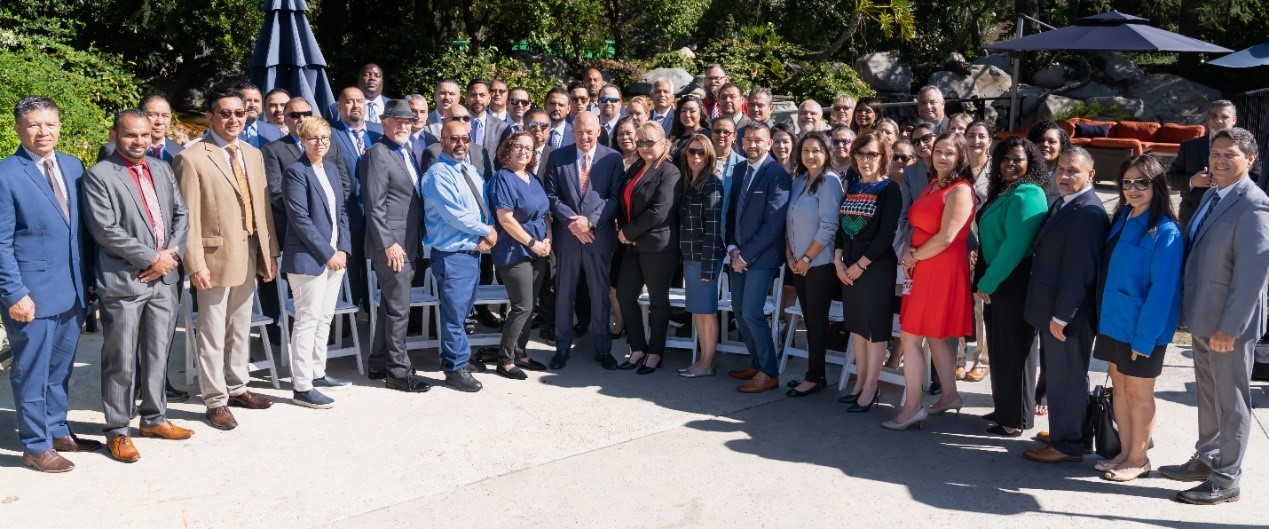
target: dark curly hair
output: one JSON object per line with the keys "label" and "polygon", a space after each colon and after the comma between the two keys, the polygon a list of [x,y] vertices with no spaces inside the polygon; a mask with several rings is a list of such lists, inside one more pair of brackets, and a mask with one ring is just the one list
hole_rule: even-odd
{"label": "dark curly hair", "polygon": [[992,151],[991,158],[992,170],[989,176],[989,188],[986,203],[990,203],[1012,185],[1003,181],[1001,166],[1006,155],[1015,148],[1021,147],[1026,154],[1027,162],[1027,170],[1016,183],[1032,183],[1037,185],[1042,189],[1048,189],[1048,171],[1038,147],[1028,139],[1016,136],[1010,136],[996,144]]}
{"label": "dark curly hair", "polygon": [[[508,164],[515,141],[521,137],[527,137],[533,142],[533,135],[526,131],[522,130],[517,132],[512,133],[500,143],[496,151],[496,158],[500,165],[504,166]],[[527,164],[525,170],[529,172],[535,171],[536,167],[536,156],[530,156]]]}

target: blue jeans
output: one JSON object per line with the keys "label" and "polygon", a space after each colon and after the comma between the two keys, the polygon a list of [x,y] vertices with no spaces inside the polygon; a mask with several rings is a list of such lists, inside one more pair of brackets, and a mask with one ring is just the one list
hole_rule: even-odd
{"label": "blue jeans", "polygon": [[476,296],[480,272],[479,253],[447,252],[433,250],[431,259],[439,300],[440,327],[439,332],[442,367],[446,374],[457,372],[467,365],[471,355],[470,344],[465,329],[465,318],[472,308]]}
{"label": "blue jeans", "polygon": [[773,335],[763,310],[775,276],[779,269],[748,269],[743,273],[731,272],[732,307],[737,321],[737,327],[742,340],[751,354],[751,366],[773,377],[778,377],[778,366]]}

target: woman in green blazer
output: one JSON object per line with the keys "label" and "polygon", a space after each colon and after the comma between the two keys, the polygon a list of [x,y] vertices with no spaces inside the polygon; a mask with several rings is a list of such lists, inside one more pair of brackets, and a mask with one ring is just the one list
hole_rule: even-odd
{"label": "woman in green blazer", "polygon": [[1046,216],[1047,202],[1045,193],[1048,172],[1038,148],[1027,139],[1012,137],[999,143],[993,150],[988,198],[978,214],[980,249],[975,270],[976,295],[983,300],[994,410],[989,417],[996,423],[987,432],[1015,438],[1032,425],[1035,402],[1029,399],[1025,367],[1036,332],[1022,317],[1031,266],[1031,250],[1034,239]]}

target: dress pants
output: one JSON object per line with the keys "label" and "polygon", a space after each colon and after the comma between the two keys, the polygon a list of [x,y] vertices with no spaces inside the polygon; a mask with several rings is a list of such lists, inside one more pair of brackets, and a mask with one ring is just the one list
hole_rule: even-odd
{"label": "dress pants", "polygon": [[743,272],[729,271],[732,300],[732,308],[735,315],[740,336],[751,356],[751,367],[761,371],[772,377],[778,377],[778,364],[772,332],[763,309],[778,269],[756,269],[750,268]]}
{"label": "dress pants", "polygon": [[[558,254],[552,253],[549,258],[549,263],[541,286],[538,291],[537,308],[536,316],[541,319],[543,326],[554,329],[555,325],[556,298],[555,285],[555,277],[558,272]],[[576,286],[573,312],[576,316],[578,324],[589,325],[591,308],[589,290],[585,282],[581,282]]]}
{"label": "dress pants", "polygon": [[[627,332],[627,339],[630,350],[659,355],[664,353],[667,336],[670,311],[669,289],[678,270],[680,259],[678,248],[671,248],[658,252],[644,252],[628,249],[623,253],[620,273],[616,287],[618,303]],[[646,285],[649,295],[649,330],[645,331],[638,299]],[[650,331],[650,338],[644,333]],[[602,329],[595,332],[606,332]]]}
{"label": "dress pants", "polygon": [[23,323],[11,320],[7,310],[3,311],[3,320],[13,354],[10,377],[13,388],[19,437],[26,453],[38,454],[52,449],[52,439],[71,435],[66,419],[68,406],[68,386],[85,311],[82,307],[76,306],[64,312]]}
{"label": "dress pants", "polygon": [[293,391],[301,392],[313,389],[311,380],[324,377],[327,357],[327,345],[334,311],[340,292],[345,271],[326,268],[321,275],[288,274],[287,280],[292,293],[295,310],[295,317],[289,342]]}
{"label": "dress pants", "polygon": [[145,285],[147,292],[140,296],[100,298],[103,343],[101,353],[101,388],[105,421],[104,430],[108,437],[127,434],[131,418],[138,414],[136,389],[140,388],[140,413],[142,426],[152,426],[166,422],[166,406],[165,383],[171,341],[173,336],[178,304],[178,285],[155,281]]}
{"label": "dress pants", "polygon": [[511,364],[516,357],[524,354],[529,339],[530,327],[529,323],[537,301],[537,296],[550,262],[545,257],[521,262],[510,266],[497,268],[497,272],[506,288],[510,302],[510,309],[503,326],[499,350],[499,364]]}
{"label": "dress pants", "polygon": [[808,366],[804,381],[817,382],[826,380],[825,362],[828,338],[828,318],[834,295],[842,292],[833,262],[808,268],[806,276],[794,274],[792,279],[803,315],[803,320],[806,327],[808,347]]}
{"label": "dress pants", "polygon": [[[200,388],[203,399],[208,408],[227,406],[228,397],[246,393],[249,379],[250,337],[251,320],[255,295],[255,264],[253,259],[248,266],[248,279],[243,284],[231,287],[216,287],[199,291],[196,297],[198,313],[198,326],[196,334],[199,358]],[[257,246],[253,237],[248,255],[256,255]]]}
{"label": "dress pants", "polygon": [[392,270],[383,251],[376,254],[372,259],[374,271],[380,291],[380,297],[368,362],[368,370],[372,372],[385,372],[392,378],[401,379],[413,374],[413,368],[406,344],[411,295],[411,285],[414,274],[415,263],[410,259],[405,260],[399,272]]}
{"label": "dress pants", "polygon": [[1084,453],[1083,424],[1089,396],[1088,372],[1094,335],[1091,324],[1087,319],[1087,315],[1081,315],[1064,328],[1065,341],[1059,341],[1046,329],[1040,330],[1041,345],[1046,351],[1044,361],[1049,384],[1047,390],[1051,446],[1065,454],[1081,457]]}
{"label": "dress pants", "polygon": [[1257,339],[1235,339],[1233,351],[1225,353],[1211,352],[1210,337],[1193,336],[1193,344],[1199,436],[1195,452],[1209,461],[1212,473],[1209,479],[1214,485],[1223,488],[1237,487],[1242,473],[1241,465],[1251,434],[1251,401],[1249,383]]}
{"label": "dress pants", "polygon": [[1035,401],[1029,397],[1035,391],[1028,388],[1027,365],[1036,333],[1033,327],[1024,320],[1023,313],[1031,267],[1031,258],[1027,257],[1002,281],[991,295],[991,303],[984,305],[984,319],[986,323],[986,337],[991,364],[989,375],[994,405],[995,422],[1006,427],[1024,429],[1033,426]]}
{"label": "dress pants", "polygon": [[442,368],[447,375],[461,370],[468,364],[471,354],[470,343],[465,330],[465,320],[474,303],[480,279],[480,253],[475,251],[446,252],[438,250],[432,250],[432,266],[438,290],[440,323],[439,333]]}
{"label": "dress pants", "polygon": [[[609,321],[611,308],[608,294],[611,253],[590,253],[582,249],[557,253],[555,320],[557,353],[570,353],[575,336],[572,322],[574,310],[574,297],[583,276],[591,294],[590,315],[590,323],[606,326]],[[611,335],[602,328],[596,330],[592,335],[595,355],[605,355],[611,352]]]}

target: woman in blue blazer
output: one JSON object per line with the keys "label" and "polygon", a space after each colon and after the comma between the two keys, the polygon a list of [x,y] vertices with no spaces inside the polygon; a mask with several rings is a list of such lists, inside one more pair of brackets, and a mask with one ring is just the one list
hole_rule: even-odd
{"label": "woman in blue blazer", "polygon": [[1099,331],[1094,350],[1094,357],[1107,361],[1113,387],[1113,405],[1123,449],[1117,457],[1099,462],[1096,466],[1106,480],[1127,481],[1148,475],[1151,469],[1147,454],[1155,413],[1154,380],[1161,372],[1164,354],[1177,326],[1181,297],[1181,281],[1184,241],[1171,205],[1163,166],[1151,155],[1130,158],[1121,169],[1119,201],[1105,247],[1099,280]]}
{"label": "woman in blue blazer", "polygon": [[285,169],[283,181],[283,193],[288,225],[283,248],[281,272],[286,274],[294,301],[295,315],[290,343],[293,395],[293,403],[312,408],[330,408],[335,402],[317,389],[345,386],[350,383],[325,374],[327,342],[334,310],[351,250],[351,237],[344,205],[342,185],[335,165],[322,159],[330,149],[331,126],[322,118],[310,117],[299,123],[298,132],[305,156]]}

